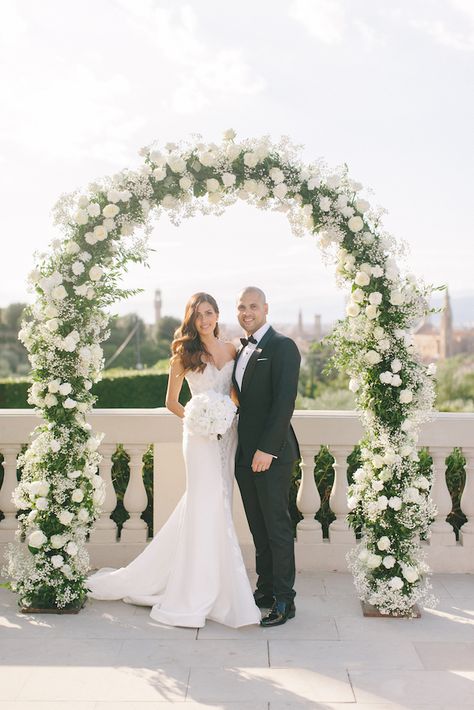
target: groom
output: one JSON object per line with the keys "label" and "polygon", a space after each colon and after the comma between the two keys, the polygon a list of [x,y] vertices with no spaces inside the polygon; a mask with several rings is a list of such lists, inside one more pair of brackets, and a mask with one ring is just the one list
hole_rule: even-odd
{"label": "groom", "polygon": [[240,294],[237,301],[237,318],[248,337],[241,339],[242,347],[238,352],[233,374],[233,383],[237,390],[240,403],[236,460],[236,476],[256,550],[257,589],[254,594],[256,604],[261,608],[272,608],[262,619],[260,624],[265,627],[281,625],[295,616],[294,591],[295,569],[293,527],[288,508],[291,475],[295,461],[299,456],[299,447],[290,422],[294,409],[301,357],[294,341],[274,330],[266,321],[268,310],[265,294],[258,287],[247,287]]}

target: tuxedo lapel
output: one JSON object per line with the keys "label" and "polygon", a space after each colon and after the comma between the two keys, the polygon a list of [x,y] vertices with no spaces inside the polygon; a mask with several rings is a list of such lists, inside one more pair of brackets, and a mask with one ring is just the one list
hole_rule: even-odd
{"label": "tuxedo lapel", "polygon": [[255,368],[257,362],[263,350],[275,332],[271,325],[270,327],[260,341],[257,347],[250,357],[245,370],[243,379],[242,384],[242,394],[248,386]]}
{"label": "tuxedo lapel", "polygon": [[234,363],[232,374],[232,381],[238,393],[240,394],[240,389],[236,379],[236,372],[237,364],[241,355],[243,351],[243,347],[240,347],[240,348],[237,353]]}

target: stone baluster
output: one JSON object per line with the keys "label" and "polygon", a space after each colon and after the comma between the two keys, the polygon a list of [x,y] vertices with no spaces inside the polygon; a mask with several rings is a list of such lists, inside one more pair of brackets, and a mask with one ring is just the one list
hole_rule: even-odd
{"label": "stone baluster", "polygon": [[462,449],[466,460],[465,471],[466,479],[464,488],[461,499],[460,505],[461,509],[466,516],[468,520],[462,527],[460,533],[460,540],[463,546],[468,547],[474,547],[474,447],[466,447]]}
{"label": "stone baluster", "polygon": [[117,498],[113,484],[112,477],[112,456],[116,447],[112,444],[107,444],[100,447],[99,452],[103,457],[99,465],[99,472],[105,484],[105,499],[102,506],[100,518],[94,524],[90,532],[90,543],[115,543],[117,540],[117,524],[111,519],[110,515],[115,509],[117,502]]}
{"label": "stone baluster", "polygon": [[302,473],[301,480],[297,496],[297,507],[304,517],[297,525],[297,543],[308,543],[323,542],[321,523],[314,518],[321,505],[321,499],[314,478],[314,470],[315,466],[314,462],[315,456],[319,453],[320,447],[304,445],[300,447],[302,456],[301,465],[300,463]]}
{"label": "stone baluster", "polygon": [[141,517],[142,512],[146,509],[148,502],[147,495],[142,476],[143,464],[142,459],[147,447],[143,445],[127,446],[127,451],[130,456],[130,479],[124,497],[123,502],[125,509],[129,514],[129,518],[124,522],[121,535],[121,542],[146,542],[148,535],[148,527],[145,521]]}
{"label": "stone baluster", "polygon": [[434,502],[437,507],[438,513],[435,520],[430,528],[431,535],[428,540],[430,545],[437,546],[456,545],[456,539],[454,531],[452,527],[446,520],[447,515],[452,511],[452,500],[447,486],[446,477],[446,459],[453,449],[445,447],[431,447],[430,451],[433,461],[433,483],[431,491],[431,496]]}
{"label": "stone baluster", "polygon": [[0,522],[0,542],[8,542],[15,539],[15,533],[18,527],[18,523],[16,517],[17,509],[12,499],[12,494],[17,485],[17,458],[20,452],[21,447],[17,445],[7,445],[2,448],[4,459],[3,465],[4,473],[3,484],[0,491],[0,509],[3,513],[5,517]]}
{"label": "stone baluster", "polygon": [[334,481],[329,500],[330,508],[337,518],[329,525],[329,538],[331,543],[353,543],[355,540],[355,532],[348,526],[347,517],[349,510],[347,503],[348,491],[348,485],[347,472],[348,466],[347,459],[354,447],[334,445],[330,449],[334,459],[333,467],[334,471]]}

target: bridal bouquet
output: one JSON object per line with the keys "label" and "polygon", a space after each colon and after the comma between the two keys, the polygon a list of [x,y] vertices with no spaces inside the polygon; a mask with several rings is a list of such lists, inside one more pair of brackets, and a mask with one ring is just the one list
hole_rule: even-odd
{"label": "bridal bouquet", "polygon": [[196,395],[186,404],[185,409],[184,422],[187,428],[191,433],[207,437],[214,440],[219,439],[228,431],[234,419],[237,409],[229,396],[211,390]]}

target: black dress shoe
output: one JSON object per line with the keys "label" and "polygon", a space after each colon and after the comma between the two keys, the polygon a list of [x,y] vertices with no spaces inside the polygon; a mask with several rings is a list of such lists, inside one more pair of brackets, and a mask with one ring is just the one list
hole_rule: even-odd
{"label": "black dress shoe", "polygon": [[254,596],[255,604],[260,608],[271,609],[275,602],[273,595],[267,594],[257,591],[254,592]]}
{"label": "black dress shoe", "polygon": [[295,614],[295,605],[293,601],[291,602],[275,602],[270,612],[260,620],[260,625],[266,627],[271,627],[284,624],[289,619],[294,618]]}

